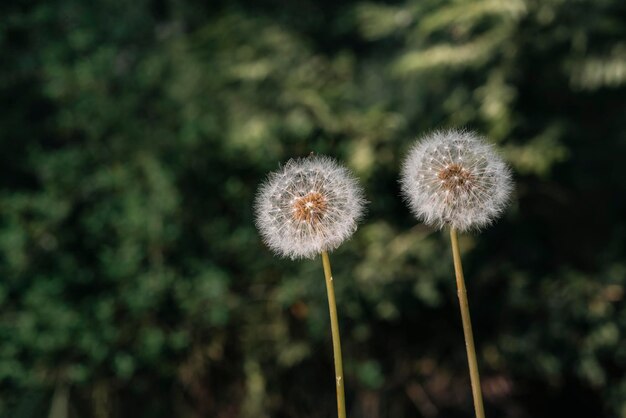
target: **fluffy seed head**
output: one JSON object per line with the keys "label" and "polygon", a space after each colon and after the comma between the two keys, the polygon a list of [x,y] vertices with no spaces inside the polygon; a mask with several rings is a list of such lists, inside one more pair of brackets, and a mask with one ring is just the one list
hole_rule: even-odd
{"label": "fluffy seed head", "polygon": [[266,182],[261,185],[255,201],[256,224],[265,243],[277,254],[295,259],[300,258],[311,258],[323,251],[329,251],[336,248],[356,231],[358,221],[363,214],[364,204],[363,192],[356,180],[347,169],[328,157],[322,156],[311,156],[306,158],[290,160],[279,170],[270,174]]}
{"label": "fluffy seed head", "polygon": [[432,132],[420,140],[411,148],[403,164],[400,183],[404,197],[417,218],[428,224],[440,227],[448,225],[460,231],[479,229],[491,223],[506,207],[512,188],[511,174],[509,169],[490,144],[473,132],[458,130]]}

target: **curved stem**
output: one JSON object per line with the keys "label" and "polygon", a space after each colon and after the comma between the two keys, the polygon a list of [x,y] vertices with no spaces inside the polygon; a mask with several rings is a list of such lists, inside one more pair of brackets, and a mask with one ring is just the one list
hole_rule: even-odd
{"label": "curved stem", "polygon": [[458,297],[460,305],[465,342],[468,360],[472,391],[476,418],[485,418],[481,387],[473,335],[468,301],[463,272],[456,229],[450,228],[450,234],[457,285]]}
{"label": "curved stem", "polygon": [[336,390],[337,398],[338,418],[346,418],[344,384],[340,337],[336,304],[334,291],[333,280],[328,253],[323,250],[322,257],[328,297],[331,325],[335,371]]}

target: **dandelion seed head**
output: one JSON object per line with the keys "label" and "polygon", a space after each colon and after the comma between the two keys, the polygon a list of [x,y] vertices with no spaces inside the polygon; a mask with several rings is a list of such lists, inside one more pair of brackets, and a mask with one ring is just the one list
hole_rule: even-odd
{"label": "dandelion seed head", "polygon": [[483,228],[493,222],[507,205],[512,188],[511,171],[489,143],[473,132],[460,130],[435,131],[420,140],[411,148],[402,166],[401,181],[402,193],[416,217],[427,224],[442,227],[448,225],[460,231]]}
{"label": "dandelion seed head", "polygon": [[313,155],[309,157],[290,160],[279,170],[270,174],[259,190],[255,201],[256,225],[266,245],[280,256],[294,258],[311,258],[323,251],[330,251],[336,248],[356,231],[358,221],[363,214],[365,202],[362,189],[348,170],[329,157]]}

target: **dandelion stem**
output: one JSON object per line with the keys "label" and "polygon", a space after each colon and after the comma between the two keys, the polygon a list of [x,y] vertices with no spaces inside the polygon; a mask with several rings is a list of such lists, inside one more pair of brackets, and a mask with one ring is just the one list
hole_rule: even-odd
{"label": "dandelion stem", "polygon": [[339,330],[338,319],[334,289],[332,274],[328,253],[322,250],[322,258],[327,290],[331,323],[331,327],[333,346],[334,361],[335,367],[335,375],[338,413],[338,418],[346,418],[345,399],[343,371],[340,336]]}
{"label": "dandelion stem", "polygon": [[468,360],[472,391],[476,418],[484,418],[485,416],[476,353],[472,329],[469,307],[467,296],[457,235],[456,228],[450,228],[450,234],[457,285],[458,296],[459,300],[462,319],[465,342]]}

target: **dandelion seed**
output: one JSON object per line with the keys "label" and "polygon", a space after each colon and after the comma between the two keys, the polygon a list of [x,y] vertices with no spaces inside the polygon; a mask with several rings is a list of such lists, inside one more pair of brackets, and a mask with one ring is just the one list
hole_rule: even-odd
{"label": "dandelion seed", "polygon": [[479,229],[493,222],[506,206],[512,187],[510,170],[489,144],[473,132],[456,130],[437,131],[425,137],[413,146],[406,157],[402,169],[401,184],[403,194],[414,214],[425,223],[439,227],[447,225],[459,231],[466,231],[470,229]]}
{"label": "dandelion seed", "polygon": [[288,161],[283,168],[269,175],[267,180],[261,187],[257,196],[255,205],[256,215],[256,224],[266,244],[279,255],[292,258],[311,258],[325,251],[330,251],[335,249],[355,232],[358,220],[362,217],[365,202],[362,190],[355,179],[345,167],[341,166],[331,158],[322,156],[312,156]]}

